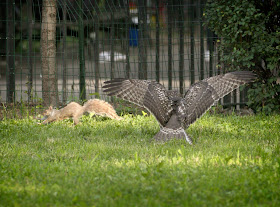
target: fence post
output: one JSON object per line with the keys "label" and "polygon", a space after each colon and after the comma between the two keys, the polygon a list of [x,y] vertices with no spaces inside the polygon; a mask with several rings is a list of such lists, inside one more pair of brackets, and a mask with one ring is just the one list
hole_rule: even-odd
{"label": "fence post", "polygon": [[236,110],[239,111],[240,111],[240,88],[237,88],[236,91]]}
{"label": "fence post", "polygon": [[66,23],[67,13],[66,0],[63,0],[63,5],[62,9],[63,17],[63,23],[62,27],[63,33],[63,66],[63,72],[62,76],[63,80],[62,92],[63,90],[62,100],[63,104],[65,104],[67,100],[67,87],[66,89],[67,83],[67,70],[66,65],[67,53],[66,42],[67,32]]}
{"label": "fence post", "polygon": [[84,31],[83,14],[83,0],[79,0],[79,52],[80,70],[80,85],[79,83],[80,89],[80,99],[85,100],[86,98],[85,78],[85,66],[84,49]]}
{"label": "fence post", "polygon": [[212,77],[213,75],[213,52],[214,48],[213,43],[213,33],[211,30],[209,33],[210,37],[207,37],[210,39],[209,43],[210,41],[209,50],[209,59],[210,57],[209,62],[209,77]]}
{"label": "fence post", "polygon": [[97,9],[97,14],[94,15],[95,22],[94,25],[95,38],[94,47],[94,56],[95,80],[95,93],[96,93],[95,97],[98,98],[99,98],[99,76],[100,78],[99,68],[100,64],[99,66],[99,27],[100,25],[98,17],[98,11]]}
{"label": "fence post", "polygon": [[111,49],[110,47],[111,51],[110,58],[111,66],[110,64],[111,68],[110,73],[111,79],[114,79],[114,72],[115,64],[114,60],[115,62],[114,51],[115,50],[114,43],[114,35],[115,31],[114,18],[114,11],[111,11],[111,22],[110,37],[110,43]]}
{"label": "fence post", "polygon": [[160,45],[160,30],[159,13],[159,0],[156,0],[156,81],[159,82],[160,80],[160,65],[159,63],[160,59],[159,61]]}
{"label": "fence post", "polygon": [[15,101],[15,12],[14,8],[15,2],[14,0],[6,0],[6,11],[8,19],[8,21],[6,24],[7,43],[6,46],[6,55],[7,69],[6,73],[7,81],[7,103],[11,103]]}
{"label": "fence post", "polygon": [[167,10],[168,16],[168,89],[171,90],[172,88],[172,30],[173,24],[172,19],[173,13],[172,15],[173,5],[173,0],[168,0]]}
{"label": "fence post", "polygon": [[180,48],[179,46],[179,81],[180,93],[183,94],[184,84],[184,2],[183,0],[179,0],[179,37],[180,35],[179,39],[180,43],[179,41]]}
{"label": "fence post", "polygon": [[190,79],[192,85],[195,81],[195,76],[194,59],[194,49],[195,45],[193,44],[195,44],[194,39],[194,0],[191,0],[190,3],[191,4],[189,8],[190,14],[190,31],[191,47],[191,53],[190,70]]}
{"label": "fence post", "polygon": [[221,51],[219,50],[220,40],[221,42],[220,37],[218,40],[219,40],[219,44],[217,40],[216,46],[217,56],[217,66],[218,64],[217,69],[217,74],[220,75],[221,73],[222,68],[221,63]]}
{"label": "fence post", "polygon": [[33,102],[33,96],[32,92],[33,82],[33,62],[32,45],[32,32],[33,28],[32,11],[32,1],[30,0],[27,1],[28,19],[28,67],[29,65],[28,74],[28,103]]}
{"label": "fence post", "polygon": [[125,77],[127,80],[130,76],[130,67],[129,52],[130,54],[129,49],[130,45],[129,44],[129,38],[130,22],[131,24],[130,19],[130,15],[129,4],[129,0],[127,0],[126,3],[126,39],[127,37],[126,46],[126,70]]}
{"label": "fence post", "polygon": [[234,92],[233,90],[230,94],[230,105],[232,111],[234,108],[233,106],[234,102]]}
{"label": "fence post", "polygon": [[139,40],[138,38],[139,44],[139,62],[138,75],[139,79],[147,79],[147,46],[146,42],[147,34],[147,7],[146,9],[147,4],[146,0],[138,0],[138,17],[139,23],[138,21],[139,29]]}
{"label": "fence post", "polygon": [[200,80],[203,80],[204,78],[204,31],[203,20],[202,22],[203,18],[203,6],[204,0],[200,0]]}

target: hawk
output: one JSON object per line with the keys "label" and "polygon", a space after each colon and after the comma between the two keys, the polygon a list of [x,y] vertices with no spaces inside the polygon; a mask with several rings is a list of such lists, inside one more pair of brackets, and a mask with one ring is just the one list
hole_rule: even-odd
{"label": "hawk", "polygon": [[110,96],[115,96],[128,101],[145,108],[154,115],[160,125],[160,131],[153,137],[157,140],[163,140],[165,141],[174,138],[185,139],[190,144],[192,144],[192,138],[184,131],[199,118],[212,106],[221,98],[228,94],[241,85],[254,81],[257,77],[250,71],[235,71],[202,80],[194,84],[188,89],[183,97],[176,91],[166,90],[164,86],[155,81],[132,79],[125,79],[119,78],[104,82],[104,92]]}

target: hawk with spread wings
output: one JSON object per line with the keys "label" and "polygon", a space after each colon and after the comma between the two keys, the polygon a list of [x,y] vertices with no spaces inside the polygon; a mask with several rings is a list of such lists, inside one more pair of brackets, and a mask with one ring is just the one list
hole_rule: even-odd
{"label": "hawk with spread wings", "polygon": [[115,79],[104,82],[104,91],[110,96],[115,96],[133,103],[145,108],[152,113],[160,124],[160,131],[153,137],[157,140],[168,140],[172,138],[184,138],[190,144],[192,144],[192,139],[186,134],[185,130],[200,117],[221,98],[228,94],[241,85],[254,81],[257,77],[251,71],[236,71],[216,76],[205,79],[194,84],[189,88],[182,98],[179,93],[175,91],[165,89],[163,85],[155,81],[132,79]]}

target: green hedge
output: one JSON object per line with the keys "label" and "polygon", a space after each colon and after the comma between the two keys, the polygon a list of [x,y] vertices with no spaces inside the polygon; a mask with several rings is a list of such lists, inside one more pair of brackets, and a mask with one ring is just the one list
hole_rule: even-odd
{"label": "green hedge", "polygon": [[219,48],[224,54],[222,58],[226,69],[233,70],[253,70],[258,76],[258,81],[254,83],[249,91],[249,104],[255,111],[268,113],[280,111],[280,86],[279,82],[280,66],[280,0],[265,1],[241,0],[232,1],[224,0],[209,0],[206,5],[205,12],[205,16],[208,27],[214,31],[218,36],[222,37]]}

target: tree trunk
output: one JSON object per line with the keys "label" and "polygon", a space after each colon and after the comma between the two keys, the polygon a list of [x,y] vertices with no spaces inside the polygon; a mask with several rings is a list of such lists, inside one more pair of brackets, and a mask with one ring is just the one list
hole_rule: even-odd
{"label": "tree trunk", "polygon": [[46,106],[52,105],[53,106],[58,106],[58,91],[57,82],[56,59],[56,0],[43,0],[42,14],[41,35],[41,49],[42,71],[42,90],[43,104]]}

